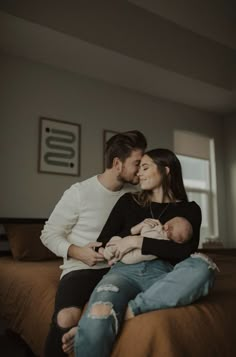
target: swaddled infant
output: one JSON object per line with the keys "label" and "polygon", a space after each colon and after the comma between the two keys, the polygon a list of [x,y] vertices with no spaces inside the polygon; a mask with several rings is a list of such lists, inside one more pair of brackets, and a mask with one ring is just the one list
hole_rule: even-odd
{"label": "swaddled infant", "polygon": [[[157,239],[167,240],[171,240],[177,243],[183,243],[191,239],[192,233],[192,227],[189,221],[183,217],[174,217],[162,225],[159,220],[149,218],[145,220],[131,228],[131,235],[139,235],[142,237]],[[156,259],[159,257],[152,255],[143,255],[140,248],[136,248],[131,251],[127,253],[122,257],[121,261],[126,264],[133,264],[144,261]],[[108,259],[109,265],[114,264],[117,260],[115,257],[115,247],[111,246],[107,246],[104,250],[104,256],[107,261]],[[122,238],[118,236],[113,236],[109,242],[122,239]]]}

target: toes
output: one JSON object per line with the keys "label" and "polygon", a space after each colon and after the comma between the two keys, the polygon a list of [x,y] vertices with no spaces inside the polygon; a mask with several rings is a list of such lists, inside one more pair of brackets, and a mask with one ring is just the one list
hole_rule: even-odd
{"label": "toes", "polygon": [[74,345],[74,339],[77,329],[77,327],[73,327],[73,328],[63,335],[62,340],[62,348],[65,353],[71,353],[73,351]]}
{"label": "toes", "polygon": [[65,353],[71,353],[73,351],[74,345],[74,339],[69,342],[71,343],[65,344],[63,345],[62,348]]}

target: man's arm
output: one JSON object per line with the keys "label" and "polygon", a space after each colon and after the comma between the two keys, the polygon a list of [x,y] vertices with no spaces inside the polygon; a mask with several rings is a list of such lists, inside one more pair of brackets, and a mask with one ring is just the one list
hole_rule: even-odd
{"label": "man's arm", "polygon": [[79,221],[79,205],[80,199],[78,191],[74,186],[67,189],[60,200],[55,207],[44,227],[40,238],[43,244],[56,255],[66,259],[70,257],[83,261],[86,264],[90,266],[95,264],[99,261],[104,260],[102,255],[94,251],[94,247],[98,246],[98,242],[90,243],[83,247],[80,247],[70,243],[67,239],[67,236],[71,233],[73,226]]}

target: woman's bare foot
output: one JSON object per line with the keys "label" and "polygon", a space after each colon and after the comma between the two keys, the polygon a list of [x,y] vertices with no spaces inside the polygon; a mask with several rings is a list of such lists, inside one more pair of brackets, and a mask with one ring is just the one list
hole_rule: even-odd
{"label": "woman's bare foot", "polygon": [[72,328],[69,331],[63,335],[62,340],[62,348],[64,352],[68,354],[72,352],[73,352],[74,348],[74,338],[76,334],[78,327],[76,326]]}
{"label": "woman's bare foot", "polygon": [[126,310],[125,317],[124,319],[127,320],[131,319],[135,316],[129,306],[128,306]]}

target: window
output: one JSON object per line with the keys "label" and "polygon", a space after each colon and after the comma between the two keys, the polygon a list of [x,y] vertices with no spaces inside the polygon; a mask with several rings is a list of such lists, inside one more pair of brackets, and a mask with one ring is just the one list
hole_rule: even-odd
{"label": "window", "polygon": [[214,155],[214,143],[213,139],[191,133],[177,131],[175,134],[175,151],[181,163],[185,187],[190,201],[196,201],[202,209],[202,219],[200,244],[208,238],[217,237],[218,233],[217,207],[216,192],[215,162]]}

